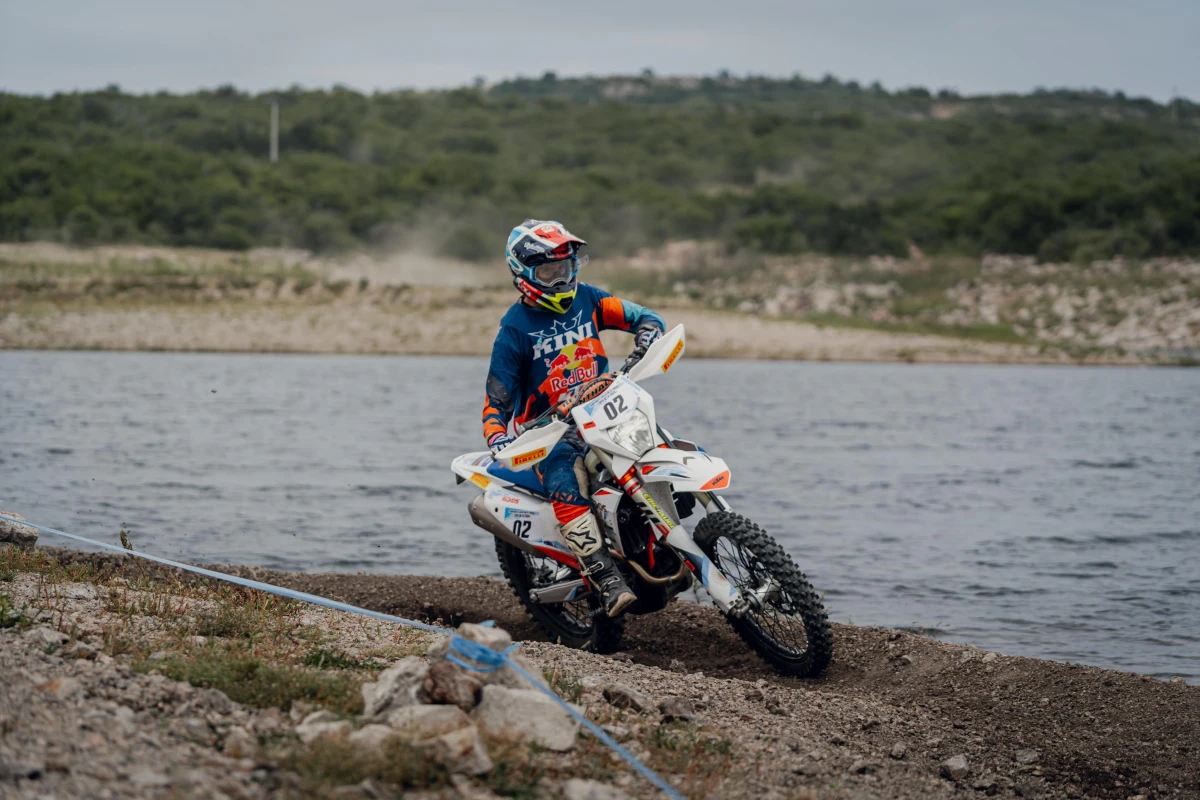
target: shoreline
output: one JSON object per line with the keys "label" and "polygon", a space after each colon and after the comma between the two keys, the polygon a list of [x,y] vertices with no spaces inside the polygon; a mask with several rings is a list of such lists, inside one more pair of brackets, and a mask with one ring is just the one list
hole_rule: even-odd
{"label": "shoreline", "polygon": [[[0,307],[0,350],[41,350],[380,355],[489,355],[496,322],[509,306],[488,301],[482,305],[460,308],[391,309],[366,302],[305,305],[226,303],[218,305],[147,305],[116,308]],[[1178,366],[1172,360],[1100,353],[1073,356],[1061,350],[1040,351],[1036,346],[981,341],[938,334],[901,333],[780,318],[765,318],[725,311],[680,308],[660,306],[669,326],[683,322],[688,332],[689,358],[868,363],[1010,364],[1136,366]],[[607,330],[601,336],[612,359],[623,358],[629,349],[628,336]]]}
{"label": "shoreline", "polygon": [[[220,570],[405,617],[454,625],[491,619],[522,642],[520,650],[590,715],[634,732],[627,743],[691,797],[961,797],[964,791],[1004,797],[1191,798],[1200,797],[1193,750],[1200,739],[1200,688],[1117,671],[999,654],[931,639],[906,631],[835,624],[835,658],[826,676],[813,682],[779,677],[746,649],[714,609],[678,602],[653,615],[631,618],[622,652],[606,657],[546,643],[503,583],[492,579],[292,573],[224,565]],[[185,616],[206,614],[203,598],[214,598],[209,580],[119,556],[41,547],[23,558],[0,591],[55,605],[58,621],[86,639],[118,604],[125,620],[153,640],[141,646],[128,636],[61,645],[62,652],[93,647],[91,657],[149,672],[176,669],[176,658],[208,657],[236,644],[236,633],[210,624],[201,646],[191,636],[165,643],[159,637],[165,606]],[[599,691],[616,680],[657,699],[666,692],[690,698],[699,717],[690,729],[658,722],[656,714],[613,712]],[[54,677],[79,663],[23,651],[17,643],[51,636],[37,629],[16,637],[4,631],[0,659],[35,658],[48,687],[58,680],[88,681],[87,670],[70,679]],[[364,653],[359,623],[337,624],[336,613],[300,606],[298,611],[337,632],[333,640],[322,640],[322,659]],[[664,731],[722,742],[719,770],[702,754],[659,751]],[[606,767],[602,780],[635,797],[652,797],[646,786]],[[231,712],[252,732],[266,715],[289,731],[286,714],[268,709]],[[194,599],[167,605],[137,600],[157,593]],[[553,762],[560,777],[587,767],[569,759]],[[169,759],[157,765],[166,783],[176,779]],[[65,583],[55,584],[46,573],[61,570]],[[105,643],[116,641],[125,649],[109,655]],[[148,657],[151,648],[165,648],[165,655]],[[244,688],[235,683],[226,688],[237,695]],[[20,725],[12,741],[26,740]]]}
{"label": "shoreline", "polygon": [[[691,357],[850,362],[1186,365],[1200,364],[1200,262],[1048,264],[1002,257],[944,261],[807,257],[741,262],[695,243],[679,242],[658,251],[589,265],[588,281],[662,312],[670,326],[685,323]],[[488,355],[498,321],[515,299],[502,269],[409,252],[357,254],[325,259],[303,251],[255,250],[246,253],[128,245],[76,248],[48,243],[0,244],[0,350],[33,349],[449,355]],[[627,336],[605,333],[606,348],[617,359],[628,351]]]}

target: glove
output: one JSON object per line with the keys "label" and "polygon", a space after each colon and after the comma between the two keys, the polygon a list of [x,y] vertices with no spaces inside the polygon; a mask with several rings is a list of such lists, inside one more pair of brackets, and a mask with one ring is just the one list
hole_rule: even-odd
{"label": "glove", "polygon": [[500,432],[493,435],[488,441],[488,445],[494,457],[505,447],[513,442],[515,438],[504,432]]}
{"label": "glove", "polygon": [[657,340],[662,337],[663,332],[655,326],[645,325],[638,329],[635,334],[635,346],[640,349],[644,350]]}

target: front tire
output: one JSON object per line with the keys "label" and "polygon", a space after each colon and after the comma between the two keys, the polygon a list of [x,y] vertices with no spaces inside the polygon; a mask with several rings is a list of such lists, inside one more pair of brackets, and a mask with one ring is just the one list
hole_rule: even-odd
{"label": "front tire", "polygon": [[536,604],[529,599],[529,591],[536,586],[536,574],[546,563],[555,564],[551,559],[540,559],[497,538],[496,549],[501,568],[511,588],[530,616],[554,642],[576,649],[585,649],[598,653],[611,653],[619,650],[624,630],[624,618],[611,619],[600,610],[600,602],[593,593],[569,603],[557,604]]}
{"label": "front tire", "polygon": [[832,656],[832,634],[825,609],[811,584],[785,551],[764,531],[748,519],[732,512],[716,512],[705,516],[698,522],[693,538],[724,575],[747,598],[755,597],[754,592],[767,590],[761,599],[757,598],[742,618],[727,616],[730,625],[749,646],[780,673],[794,677],[813,678],[820,676],[829,664]]}

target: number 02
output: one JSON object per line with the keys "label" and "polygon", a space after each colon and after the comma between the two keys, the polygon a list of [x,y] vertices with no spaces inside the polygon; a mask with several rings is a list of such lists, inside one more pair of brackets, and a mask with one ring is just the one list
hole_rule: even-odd
{"label": "number 02", "polygon": [[605,403],[603,407],[606,414],[609,420],[614,420],[622,413],[628,409],[624,395],[617,395],[614,399]]}

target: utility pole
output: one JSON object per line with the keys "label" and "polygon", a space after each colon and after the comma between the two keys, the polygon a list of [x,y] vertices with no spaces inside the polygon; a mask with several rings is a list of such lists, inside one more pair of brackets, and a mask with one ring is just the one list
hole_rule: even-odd
{"label": "utility pole", "polygon": [[272,100],[270,118],[270,162],[275,164],[278,160],[278,137],[279,115],[279,106],[277,98]]}

